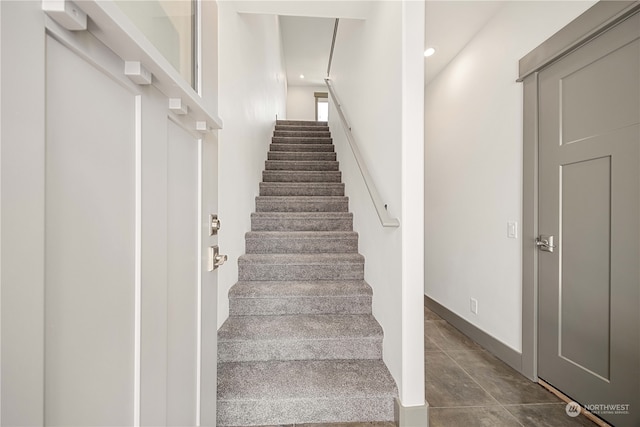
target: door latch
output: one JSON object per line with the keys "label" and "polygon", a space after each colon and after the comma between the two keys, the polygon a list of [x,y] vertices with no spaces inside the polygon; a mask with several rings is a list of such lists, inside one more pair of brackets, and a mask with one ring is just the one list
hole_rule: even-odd
{"label": "door latch", "polygon": [[227,261],[228,257],[227,255],[219,255],[219,247],[217,245],[209,247],[207,271],[212,271],[216,269]]}
{"label": "door latch", "polygon": [[221,222],[218,218],[217,214],[210,214],[209,219],[209,223],[210,231],[209,229],[210,236],[215,235],[217,234],[221,226]]}
{"label": "door latch", "polygon": [[556,246],[554,246],[554,236],[552,235],[540,235],[540,236],[536,238],[536,246],[541,250],[547,252],[553,253]]}

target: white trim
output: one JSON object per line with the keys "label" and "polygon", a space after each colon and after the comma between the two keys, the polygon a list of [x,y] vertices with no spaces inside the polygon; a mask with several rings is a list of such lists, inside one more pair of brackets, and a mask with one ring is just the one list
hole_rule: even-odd
{"label": "white trim", "polygon": [[135,97],[135,280],[134,303],[134,381],[133,427],[139,427],[141,420],[141,310],[141,295],[142,273],[141,263],[142,245],[142,99],[140,94]]}
{"label": "white trim", "polygon": [[203,152],[203,143],[202,139],[198,139],[198,154],[197,158],[198,164],[198,186],[197,190],[198,194],[197,219],[198,234],[197,243],[197,252],[199,255],[197,259],[197,320],[196,343],[196,426],[199,427],[201,424],[201,386],[202,364],[202,283],[202,259],[203,253],[202,249],[203,235],[204,230],[202,226],[203,222],[202,208],[203,204],[203,195],[202,190],[203,186],[202,177],[203,170],[202,166]]}
{"label": "white trim", "polygon": [[140,61],[154,76],[153,86],[169,98],[182,98],[191,110],[189,117],[194,121],[207,121],[216,129],[222,128],[222,120],[215,114],[209,112],[202,98],[184,79],[158,50],[126,16],[114,1],[104,0],[87,0],[82,3],[82,9],[91,19],[88,29],[92,34],[119,56],[128,60]]}
{"label": "white trim", "polygon": [[202,90],[202,13],[201,0],[195,0],[196,10],[196,26],[195,30],[196,34],[195,45],[195,63],[194,65],[196,69],[196,84],[197,92],[200,97],[203,95]]}

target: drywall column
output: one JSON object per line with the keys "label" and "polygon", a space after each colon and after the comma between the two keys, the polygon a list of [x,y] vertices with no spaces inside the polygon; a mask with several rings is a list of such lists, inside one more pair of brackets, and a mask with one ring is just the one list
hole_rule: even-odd
{"label": "drywall column", "polygon": [[[424,2],[404,1],[402,5],[402,155],[401,159],[402,193],[401,227],[402,235],[402,381],[400,391],[401,404],[406,407],[420,407],[425,405],[424,382],[424,321],[423,296],[424,274],[424,134],[424,58],[423,54],[424,26]],[[426,419],[426,408],[423,413]],[[423,412],[417,412],[416,416]]]}

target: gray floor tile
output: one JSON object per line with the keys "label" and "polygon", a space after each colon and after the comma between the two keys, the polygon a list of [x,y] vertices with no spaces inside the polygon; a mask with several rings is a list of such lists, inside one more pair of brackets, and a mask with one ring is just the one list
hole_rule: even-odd
{"label": "gray floor tile", "polygon": [[432,320],[428,321],[425,321],[425,335],[442,349],[445,350],[481,350],[480,346],[457,330],[447,322],[443,320]]}
{"label": "gray floor tile", "polygon": [[425,320],[443,320],[441,317],[426,307],[424,307],[424,312]]}
{"label": "gray floor tile", "polygon": [[502,404],[559,403],[558,398],[537,384],[532,382],[486,351],[448,351],[447,353],[476,381],[490,394]]}
{"label": "gray floor tile", "polygon": [[440,347],[436,344],[428,337],[425,334],[424,340],[424,344],[425,352],[442,351]]}
{"label": "gray floor tile", "polygon": [[395,423],[391,422],[357,422],[353,423],[341,423],[319,424],[296,424],[295,427],[395,427]]}
{"label": "gray floor tile", "polygon": [[510,413],[500,406],[492,407],[476,407],[454,408],[429,408],[430,418],[429,423],[430,427],[522,427],[520,423],[514,419]]}
{"label": "gray floor tile", "polygon": [[578,417],[570,417],[566,414],[564,402],[559,404],[518,405],[512,406],[504,406],[510,412],[526,427],[593,427],[597,425],[582,415]]}
{"label": "gray floor tile", "polygon": [[426,377],[425,386],[426,399],[431,407],[475,406],[488,405],[496,405],[499,403],[494,399],[485,391],[446,354],[442,352],[430,352],[425,354]]}

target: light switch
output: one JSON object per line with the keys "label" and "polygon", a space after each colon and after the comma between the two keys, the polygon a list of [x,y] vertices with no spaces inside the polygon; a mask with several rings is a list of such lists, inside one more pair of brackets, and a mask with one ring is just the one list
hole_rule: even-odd
{"label": "light switch", "polygon": [[509,238],[516,239],[518,236],[518,223],[514,221],[509,221],[507,224],[507,237]]}

